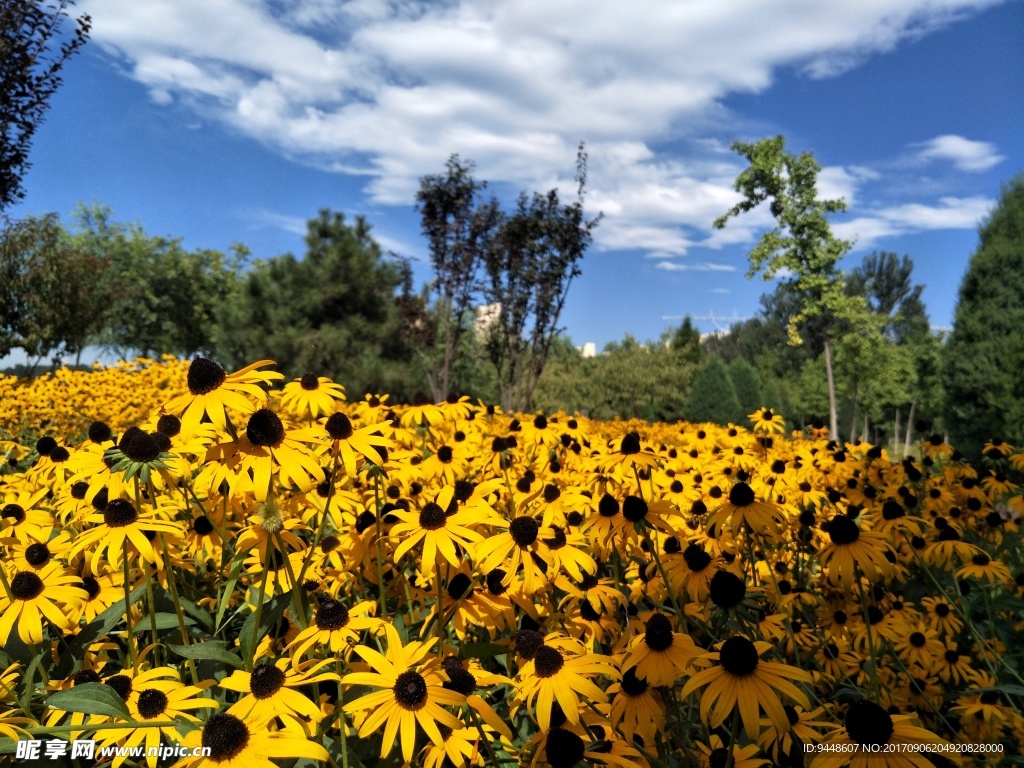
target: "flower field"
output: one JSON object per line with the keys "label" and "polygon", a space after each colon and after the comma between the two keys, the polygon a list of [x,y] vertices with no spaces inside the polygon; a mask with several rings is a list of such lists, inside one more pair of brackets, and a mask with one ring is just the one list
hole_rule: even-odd
{"label": "flower field", "polygon": [[230,373],[213,361],[167,359],[83,372],[62,371],[28,382],[0,376],[0,575],[0,754],[14,755],[17,741],[90,738],[100,746],[202,745],[208,757],[113,757],[113,765],[238,766],[645,766],[682,767],[995,765],[1019,763],[1024,739],[1024,558],[1019,527],[1024,452],[994,439],[972,466],[938,435],[924,433],[910,457],[895,457],[880,446],[830,443],[826,436],[786,434],[781,415],[760,409],[742,426],[600,422],[565,414],[506,414],[465,397],[397,406],[384,394],[359,395],[312,373],[286,383],[269,360]]}

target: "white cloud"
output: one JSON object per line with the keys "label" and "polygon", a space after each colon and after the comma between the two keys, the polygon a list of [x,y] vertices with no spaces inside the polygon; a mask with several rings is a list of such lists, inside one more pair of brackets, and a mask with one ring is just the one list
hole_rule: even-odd
{"label": "white cloud", "polygon": [[[740,167],[731,151],[702,134],[728,117],[721,100],[730,93],[765,91],[780,68],[798,67],[813,77],[835,76],[865,58],[999,0],[865,0],[840,4],[806,0],[665,3],[659,0],[616,3],[474,0],[276,0],[146,0],[83,0],[82,8],[93,16],[93,40],[115,56],[128,75],[149,88],[157,104],[181,101],[206,120],[218,121],[299,161],[367,177],[366,191],[377,203],[410,204],[420,176],[439,171],[452,151],[477,162],[477,177],[531,189],[570,188],[577,141],[586,139],[591,158],[588,209],[607,213],[594,241],[600,249],[640,248],[661,255],[681,255],[696,244],[715,248],[752,238],[769,219],[761,210],[719,233],[710,224],[738,199],[731,185]],[[821,176],[822,191],[852,200],[871,172],[850,166],[827,169]],[[690,140],[682,151],[654,151],[653,146]]]}
{"label": "white cloud", "polygon": [[683,263],[667,261],[661,261],[655,265],[655,268],[667,271],[701,271],[732,272],[736,271],[736,267],[732,265],[727,264],[707,262],[693,263]]}
{"label": "white cloud", "polygon": [[837,237],[856,241],[857,247],[866,247],[883,238],[926,230],[972,229],[987,215],[995,204],[994,200],[981,196],[964,197],[941,197],[937,205],[928,205],[915,203],[874,210],[854,219],[833,224],[832,228]]}
{"label": "white cloud", "polygon": [[921,160],[950,160],[958,169],[969,172],[981,172],[993,167],[1006,158],[997,153],[997,147],[992,143],[972,140],[956,135],[942,135],[920,144],[921,149],[917,156]]}

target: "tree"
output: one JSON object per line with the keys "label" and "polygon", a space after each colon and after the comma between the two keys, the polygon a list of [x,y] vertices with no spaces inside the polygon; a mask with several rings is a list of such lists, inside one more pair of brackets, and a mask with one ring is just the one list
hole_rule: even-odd
{"label": "tree", "polygon": [[913,261],[906,255],[899,257],[893,252],[874,252],[864,257],[861,265],[852,270],[848,275],[846,288],[850,294],[864,296],[870,310],[886,320],[881,332],[889,340],[898,344],[916,342],[929,333],[929,323],[921,297],[923,286],[912,282]]}
{"label": "tree", "polygon": [[680,326],[672,331],[670,343],[672,349],[678,352],[687,361],[695,365],[701,361],[701,344],[700,331],[694,326],[690,317],[686,316]]}
{"label": "tree", "polygon": [[743,418],[740,405],[726,366],[718,357],[711,356],[698,368],[694,376],[691,388],[685,402],[684,413],[687,420],[693,422],[714,422],[722,425],[738,422]]}
{"label": "tree", "polygon": [[55,51],[51,51],[51,44],[60,31],[62,19],[68,15],[68,8],[74,0],[62,0],[56,7],[41,0],[5,0],[0,6],[0,212],[24,197],[22,178],[29,167],[28,156],[33,137],[49,105],[50,99],[61,84],[60,72],[67,60],[87,42],[91,23],[88,14],[76,19],[74,33]]}
{"label": "tree", "polygon": [[325,209],[307,223],[306,256],[301,260],[287,254],[255,263],[234,288],[221,312],[216,352],[228,363],[239,367],[261,358],[274,359],[284,371],[298,377],[307,371],[335,378],[353,392],[387,391],[397,396],[410,395],[419,385],[409,370],[410,353],[399,332],[400,314],[395,294],[402,282],[401,266],[388,259],[371,235],[371,225],[360,215],[350,224],[343,214]]}
{"label": "tree", "polygon": [[52,354],[55,360],[64,354],[78,355],[101,328],[109,298],[101,288],[102,276],[109,270],[110,258],[103,254],[92,254],[74,244],[61,226],[55,213],[40,217],[29,217],[10,226],[0,234],[0,274],[3,293],[0,297],[0,357],[17,347],[36,360],[29,367],[30,374],[43,358]]}
{"label": "tree", "polygon": [[764,233],[749,254],[750,263],[749,278],[759,273],[765,281],[775,279],[783,269],[790,275],[785,281],[799,298],[798,311],[789,318],[789,339],[791,344],[801,344],[800,329],[813,320],[819,321],[824,331],[823,348],[829,399],[829,420],[832,439],[838,438],[837,413],[830,338],[831,330],[836,322],[849,314],[863,299],[849,296],[844,290],[845,280],[837,265],[852,245],[848,241],[839,240],[832,234],[827,215],[846,210],[843,200],[818,200],[816,181],[821,167],[809,152],[795,156],[785,151],[785,138],[779,136],[752,143],[734,142],[732,148],[749,161],[749,166],[738,175],[734,188],[744,196],[741,201],[713,223],[716,228],[723,228],[729,218],[751,211],[763,202],[770,201],[770,210],[778,226]]}
{"label": "tree", "polygon": [[582,273],[579,266],[601,216],[587,221],[584,216],[583,204],[586,179],[586,155],[581,142],[577,155],[577,199],[569,205],[562,205],[554,188],[545,195],[536,193],[529,199],[525,193],[520,195],[515,213],[504,218],[493,245],[485,254],[484,267],[486,277],[483,290],[484,301],[496,308],[496,318],[489,328],[487,343],[488,356],[496,369],[503,408],[514,410],[526,410],[546,362],[553,341],[562,330],[558,324],[572,281]]}
{"label": "tree", "polygon": [[1024,327],[1024,175],[1019,174],[1003,186],[998,204],[979,228],[979,245],[972,256],[960,287],[953,328],[946,346],[943,370],[948,426],[954,442],[966,455],[977,455],[986,441],[996,436],[1017,444],[1024,441],[1024,337],[1020,330]]}
{"label": "tree", "polygon": [[[416,198],[423,232],[427,239],[434,276],[432,291],[437,300],[429,312],[426,304],[419,305],[419,316],[407,318],[414,324],[405,326],[410,331],[412,344],[423,364],[426,377],[435,400],[442,400],[449,390],[453,369],[458,359],[462,340],[468,325],[467,313],[477,292],[478,272],[502,221],[501,211],[495,198],[479,203],[479,195],[486,187],[486,182],[477,182],[472,178],[473,163],[462,163],[457,153],[448,159],[445,175],[429,175],[422,178]],[[415,307],[414,303],[407,301],[405,307],[407,312]],[[409,298],[408,288],[402,295]]]}
{"label": "tree", "polygon": [[235,276],[247,253],[243,246],[233,246],[231,255],[210,249],[185,250],[180,239],[148,236],[140,225],[113,221],[112,210],[95,204],[91,207],[80,206],[76,213],[77,231],[70,235],[69,242],[83,253],[106,260],[108,267],[100,277],[87,285],[104,299],[105,305],[101,327],[95,335],[96,342],[125,358],[136,352],[147,357],[167,353],[182,356],[211,351],[217,343],[218,313],[234,287]]}
{"label": "tree", "polygon": [[751,364],[741,358],[731,362],[728,366],[729,377],[733,385],[742,414],[749,414],[766,404],[762,401],[761,385],[757,372]]}

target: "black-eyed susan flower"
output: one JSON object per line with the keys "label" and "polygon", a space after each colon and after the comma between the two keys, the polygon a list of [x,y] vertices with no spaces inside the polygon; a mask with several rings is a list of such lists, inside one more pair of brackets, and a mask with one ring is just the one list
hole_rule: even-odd
{"label": "black-eyed susan flower", "polygon": [[571,723],[579,723],[580,694],[592,702],[605,703],[608,695],[590,678],[601,675],[614,679],[618,676],[618,671],[611,659],[602,655],[586,653],[582,646],[574,646],[563,643],[561,647],[545,642],[520,669],[517,683],[519,696],[525,703],[541,729],[545,730],[550,726],[552,707],[556,700]]}
{"label": "black-eyed susan flower", "polygon": [[454,499],[455,486],[446,486],[433,500],[426,503],[421,510],[405,512],[396,510],[393,514],[400,520],[390,531],[390,536],[400,542],[395,548],[394,557],[397,562],[408,552],[418,545],[422,544],[420,555],[421,568],[429,572],[442,559],[454,567],[458,567],[463,560],[459,553],[484,538],[482,534],[468,527],[475,524],[499,524],[503,521],[495,515],[483,516],[476,510],[460,510]]}
{"label": "black-eyed susan flower", "polygon": [[159,512],[151,509],[138,509],[133,502],[121,497],[109,500],[101,511],[87,516],[86,521],[95,525],[76,536],[68,552],[69,558],[80,552],[92,551],[89,562],[92,573],[101,573],[101,557],[106,552],[106,561],[114,569],[121,568],[123,551],[126,547],[129,555],[137,552],[144,562],[153,563],[157,561],[158,554],[150,538],[153,533],[174,536],[181,533],[181,526],[162,517]]}
{"label": "black-eyed susan flower", "polygon": [[300,418],[314,419],[333,410],[337,402],[345,400],[344,387],[332,381],[329,377],[319,376],[311,372],[306,372],[302,377],[285,384],[281,393],[281,406],[288,413]]}
{"label": "black-eyed susan flower", "polygon": [[77,576],[68,572],[55,562],[42,568],[17,571],[6,571],[4,594],[0,595],[0,645],[6,645],[16,623],[19,637],[27,644],[36,645],[43,641],[44,618],[63,631],[70,632],[72,628],[67,612],[75,612],[87,596]]}
{"label": "black-eyed susan flower", "polygon": [[707,524],[709,528],[714,527],[719,528],[727,522],[737,531],[747,530],[764,535],[776,535],[785,521],[784,516],[777,506],[757,499],[754,490],[746,483],[741,481],[734,484],[728,493],[728,501],[720,505],[708,515]]}
{"label": "black-eyed susan flower", "polygon": [[349,607],[337,599],[329,599],[322,602],[316,611],[309,627],[299,633],[289,647],[292,651],[293,664],[297,665],[307,651],[316,644],[330,650],[331,654],[335,654],[358,642],[360,632],[367,630],[377,630],[382,624],[382,620],[369,616],[376,605],[368,600]]}
{"label": "black-eyed susan flower", "polygon": [[745,732],[750,739],[756,739],[760,731],[758,708],[763,709],[777,729],[786,730],[789,721],[779,697],[780,693],[807,709],[811,709],[807,697],[792,681],[810,683],[812,677],[804,670],[776,662],[762,661],[759,657],[772,647],[769,643],[753,642],[741,635],[736,635],[720,644],[718,651],[705,654],[704,659],[718,664],[697,673],[686,682],[680,694],[684,697],[701,688],[705,688],[700,700],[700,717],[709,727],[718,728],[737,708]]}
{"label": "black-eyed susan flower", "polygon": [[885,555],[890,549],[884,535],[862,529],[845,514],[838,514],[831,519],[828,526],[828,535],[830,542],[820,553],[820,561],[831,583],[837,586],[851,586],[857,577],[858,571],[863,574],[873,583],[880,581],[891,571],[891,565]]}
{"label": "black-eyed susan flower", "polygon": [[690,636],[681,632],[674,632],[670,621],[664,614],[654,613],[648,619],[643,634],[634,638],[624,659],[622,668],[624,672],[635,667],[637,676],[644,679],[654,686],[669,686],[679,677],[689,673],[695,660],[702,656],[703,652],[697,647]]}
{"label": "black-eyed susan flower", "polygon": [[284,759],[306,758],[322,762],[330,759],[327,750],[321,745],[310,741],[304,732],[294,721],[277,730],[269,730],[265,723],[245,720],[226,712],[217,712],[209,717],[201,729],[196,729],[187,733],[181,741],[195,752],[198,747],[209,748],[209,756],[192,756],[186,757],[173,764],[170,768],[204,768],[211,765],[221,768],[279,768],[273,758]]}
{"label": "black-eyed susan flower", "polygon": [[265,722],[276,716],[289,715],[299,720],[305,718],[315,723],[323,718],[320,707],[297,689],[310,684],[328,681],[340,681],[337,673],[329,670],[325,671],[325,667],[334,665],[334,659],[302,663],[297,667],[290,666],[287,658],[282,658],[274,662],[264,661],[254,666],[251,673],[237,670],[218,684],[222,688],[238,692],[244,695],[227,711],[240,719],[252,722]]}
{"label": "black-eyed susan flower", "polygon": [[365,695],[345,705],[344,710],[347,714],[364,713],[358,732],[362,738],[385,726],[380,757],[386,757],[391,751],[400,732],[402,754],[405,761],[410,761],[414,755],[417,724],[434,744],[443,747],[444,740],[439,730],[439,724],[455,730],[463,727],[463,723],[442,706],[460,706],[466,701],[464,694],[444,688],[446,678],[439,660],[430,654],[434,641],[414,642],[404,646],[396,629],[386,623],[387,651],[385,656],[366,646],[357,646],[355,651],[374,671],[348,673],[341,682],[346,685],[365,685],[381,689]]}
{"label": "black-eyed susan flower", "polygon": [[244,414],[251,413],[267,400],[267,395],[262,386],[284,377],[281,373],[257,370],[275,363],[270,360],[260,360],[229,375],[217,362],[197,356],[189,366],[187,376],[188,393],[173,398],[164,405],[164,411],[180,417],[183,431],[190,434],[199,424],[205,413],[220,430],[225,429],[227,420],[226,409],[230,408]]}

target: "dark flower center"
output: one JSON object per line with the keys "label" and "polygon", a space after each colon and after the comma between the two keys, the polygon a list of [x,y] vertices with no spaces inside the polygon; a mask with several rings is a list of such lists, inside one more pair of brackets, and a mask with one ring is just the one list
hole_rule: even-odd
{"label": "dark flower center", "polygon": [[7,519],[13,519],[17,523],[23,522],[27,516],[24,509],[21,505],[14,503],[5,505],[1,511],[0,509],[0,517]]}
{"label": "dark flower center", "polygon": [[472,584],[470,577],[463,573],[458,573],[449,581],[447,589],[449,595],[453,600],[457,600],[470,597],[474,591],[471,586]]}
{"label": "dark flower center", "polygon": [[165,414],[158,419],[157,426],[157,431],[169,437],[175,437],[181,432],[181,423],[179,418],[171,414]]}
{"label": "dark flower center", "polygon": [[712,578],[709,585],[711,599],[714,604],[723,609],[730,609],[740,604],[745,597],[746,589],[744,581],[730,571],[720,569]]}
{"label": "dark flower center", "polygon": [[540,633],[530,629],[524,629],[516,632],[514,637],[517,653],[523,658],[527,660],[533,659],[540,648],[544,647],[544,637]]}
{"label": "dark flower center", "polygon": [[203,728],[201,742],[202,746],[209,749],[209,757],[214,762],[223,762],[231,759],[243,751],[249,742],[250,732],[244,722],[235,716],[225,713],[216,713],[211,716]]}
{"label": "dark flower center", "polygon": [[328,600],[321,604],[319,609],[316,614],[315,623],[319,629],[329,631],[335,631],[341,629],[347,625],[349,621],[349,613],[346,607],[338,601]]}
{"label": "dark flower center", "polygon": [[935,606],[935,614],[941,618],[947,617],[950,613],[950,606],[944,603],[940,603]]}
{"label": "dark flower center", "polygon": [[105,423],[101,421],[95,421],[90,424],[87,433],[90,440],[96,443],[101,443],[110,439],[112,434],[109,426]]}
{"label": "dark flower center", "polygon": [[83,587],[89,595],[89,600],[95,599],[96,596],[100,593],[101,589],[98,581],[93,576],[83,576],[82,581]]}
{"label": "dark flower center", "polygon": [[285,680],[285,674],[276,665],[269,663],[257,665],[250,677],[250,692],[258,699],[265,699],[274,695],[283,687]]}
{"label": "dark flower center", "polygon": [[748,638],[741,636],[733,636],[724,642],[720,651],[720,661],[723,668],[733,676],[742,677],[752,674],[759,663],[759,656],[755,646]]}
{"label": "dark flower center", "polygon": [[353,435],[354,430],[350,420],[346,414],[338,412],[331,415],[325,422],[325,428],[329,435],[334,440],[344,440],[349,438]]}
{"label": "dark flower center", "polygon": [[542,415],[538,415],[533,421],[535,429],[542,430],[547,428],[548,424],[546,417]]}
{"label": "dark flower center", "polygon": [[924,634],[920,632],[914,632],[909,636],[909,640],[912,645],[919,648],[923,647],[926,643],[926,638]]}
{"label": "dark flower center", "polygon": [[641,452],[641,445],[638,433],[634,432],[629,432],[621,439],[620,449],[621,453],[628,455],[637,454]]}
{"label": "dark flower center", "polygon": [[882,518],[889,521],[905,516],[905,510],[899,503],[894,500],[890,500],[885,502],[882,509]]}
{"label": "dark flower center", "polygon": [[89,669],[85,669],[74,675],[72,684],[77,685],[85,683],[91,683],[100,682],[99,675],[94,671]]}
{"label": "dark flower center", "polygon": [[730,503],[738,507],[744,507],[753,504],[755,500],[755,496],[753,491],[747,483],[738,482],[730,489],[729,496]]}
{"label": "dark flower center", "polygon": [[399,705],[408,710],[414,710],[419,708],[427,701],[428,691],[426,682],[422,675],[417,672],[409,670],[399,675],[393,688],[396,701]]}
{"label": "dark flower center", "polygon": [[622,508],[623,516],[631,522],[638,522],[644,519],[648,511],[648,504],[641,498],[636,496],[628,495],[623,502]]}
{"label": "dark flower center", "polygon": [[990,562],[990,558],[986,555],[988,554],[980,553],[972,556],[972,563],[977,566],[987,566]]}
{"label": "dark flower center", "polygon": [[88,484],[82,481],[75,483],[71,486],[71,497],[77,500],[84,500],[86,494],[88,490]]}
{"label": "dark flower center", "polygon": [[547,761],[552,768],[571,768],[584,759],[585,743],[579,736],[571,731],[561,728],[552,728],[547,734],[545,741],[545,748]]}
{"label": "dark flower center", "polygon": [[48,436],[44,436],[36,442],[36,451],[41,456],[49,456],[50,454],[57,446],[56,440],[52,437]]}
{"label": "dark flower center", "polygon": [[437,504],[433,502],[429,502],[424,507],[419,514],[419,521],[420,527],[426,530],[436,530],[444,527],[446,519],[445,511]]}
{"label": "dark flower center", "polygon": [[44,584],[40,578],[35,573],[28,571],[23,571],[16,574],[10,581],[10,587],[12,596],[16,599],[26,601],[34,599],[42,593],[44,589]]}
{"label": "dark flower center", "polygon": [[310,391],[316,391],[319,387],[319,378],[315,373],[307,372],[300,378],[300,385],[303,390]]}
{"label": "dark flower center", "polygon": [[604,494],[600,500],[599,499],[598,510],[599,514],[604,517],[612,517],[618,514],[620,510],[620,506],[617,500],[608,494]]}
{"label": "dark flower center", "polygon": [[204,395],[217,389],[225,380],[227,376],[225,371],[220,365],[213,361],[202,357],[197,357],[192,361],[187,374],[187,383],[190,393],[195,396]]}
{"label": "dark flower center", "polygon": [[558,649],[544,645],[537,650],[533,658],[537,676],[543,678],[548,678],[556,674],[564,666],[564,659],[561,653]]}
{"label": "dark flower center", "polygon": [[462,668],[460,664],[454,665],[445,664],[444,668],[450,680],[442,685],[446,689],[455,691],[465,696],[472,694],[476,688],[476,680],[474,675],[468,671]]}
{"label": "dark flower center", "polygon": [[623,692],[632,697],[642,695],[648,688],[648,684],[645,678],[637,678],[636,673],[635,666],[623,674],[621,682],[621,688]]}
{"label": "dark flower center", "polygon": [[168,698],[165,693],[157,689],[147,688],[140,692],[137,706],[140,714],[144,719],[152,719],[160,715],[166,710],[168,703]]}
{"label": "dark flower center", "polygon": [[246,436],[253,445],[260,447],[277,447],[284,438],[285,432],[284,427],[279,417],[271,410],[266,407],[257,411],[249,418],[246,429]]}
{"label": "dark flower center", "polygon": [[205,516],[201,516],[193,520],[192,527],[193,531],[200,536],[207,536],[215,530],[214,526],[210,520]]}
{"label": "dark flower center", "polygon": [[508,589],[502,582],[506,575],[505,571],[499,568],[493,570],[487,574],[486,579],[487,589],[492,595],[497,596],[503,594]]}
{"label": "dark flower center", "polygon": [[706,569],[710,565],[712,558],[702,547],[696,544],[690,544],[683,552],[683,557],[690,570],[694,572],[700,572]]}
{"label": "dark flower center", "polygon": [[124,527],[136,522],[138,518],[138,514],[134,505],[129,500],[118,498],[109,501],[104,509],[103,513],[104,521],[107,526],[113,528]]}
{"label": "dark flower center", "polygon": [[888,742],[894,731],[894,725],[891,717],[882,707],[875,703],[867,700],[862,700],[852,703],[847,712],[844,723],[849,738],[855,743],[865,745],[882,745]]}
{"label": "dark flower center", "polygon": [[512,537],[516,544],[522,548],[526,548],[535,542],[538,537],[539,531],[539,525],[533,518],[526,516],[520,516],[511,521],[509,530]]}
{"label": "dark flower center", "polygon": [[322,553],[326,554],[337,549],[340,545],[340,541],[337,537],[330,535],[323,538],[320,543],[320,548]]}
{"label": "dark flower center", "polygon": [[860,534],[860,530],[855,522],[845,515],[839,514],[832,518],[829,524],[827,533],[834,545],[843,545],[850,544],[858,540]]}
{"label": "dark flower center", "polygon": [[673,643],[673,633],[671,624],[665,616],[659,613],[656,613],[650,617],[647,623],[644,636],[645,643],[651,650],[658,651],[663,651],[669,648]]}
{"label": "dark flower center", "polygon": [[70,458],[70,454],[66,448],[62,446],[58,446],[53,449],[49,455],[51,461],[59,463],[66,461]]}
{"label": "dark flower center", "polygon": [[34,567],[40,567],[48,562],[51,558],[51,554],[46,544],[42,543],[33,543],[26,548],[25,553],[25,558],[28,563]]}
{"label": "dark flower center", "polygon": [[133,689],[131,678],[126,675],[119,674],[111,677],[104,681],[106,685],[110,687],[125,701],[127,701]]}

